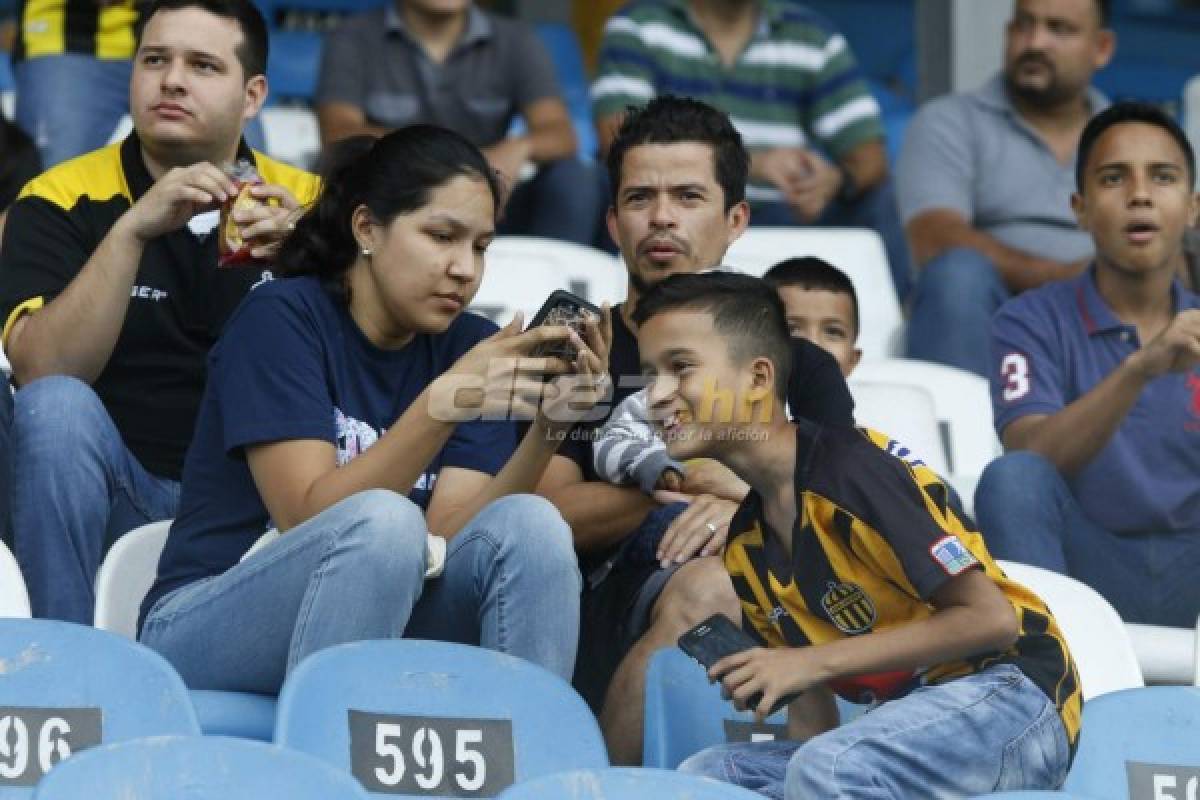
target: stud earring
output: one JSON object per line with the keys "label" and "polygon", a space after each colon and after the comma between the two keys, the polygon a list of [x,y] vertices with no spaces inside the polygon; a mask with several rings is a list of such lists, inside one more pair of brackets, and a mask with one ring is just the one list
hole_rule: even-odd
{"label": "stud earring", "polygon": [[370,248],[362,247],[361,252],[362,255],[369,258],[372,254],[372,250]]}

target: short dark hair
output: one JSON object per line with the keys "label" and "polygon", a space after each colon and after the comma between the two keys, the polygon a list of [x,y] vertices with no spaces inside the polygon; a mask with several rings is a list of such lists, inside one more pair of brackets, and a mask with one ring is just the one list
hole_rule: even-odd
{"label": "short dark hair", "polygon": [[824,290],[848,295],[851,301],[852,313],[852,340],[857,339],[859,331],[859,308],[857,294],[852,282],[844,272],[826,261],[817,257],[808,256],[787,259],[774,265],[763,275],[763,279],[774,288],[792,286],[807,290]]}
{"label": "short dark hair", "polygon": [[1184,153],[1188,171],[1189,186],[1195,185],[1196,161],[1195,153],[1184,131],[1171,116],[1155,105],[1139,102],[1120,102],[1109,107],[1091,119],[1082,133],[1078,150],[1075,176],[1077,191],[1083,192],[1087,164],[1096,143],[1110,128],[1123,123],[1139,123],[1162,128],[1172,137]]}
{"label": "short dark hair", "polygon": [[1096,0],[1096,8],[1098,15],[1101,28],[1109,28],[1111,21],[1111,0]]}
{"label": "short dark hair", "polygon": [[483,181],[491,194],[496,211],[500,206],[501,189],[498,178],[478,148],[458,133],[432,125],[410,125],[377,138],[363,134],[334,143],[323,165],[321,194],[315,204],[300,218],[291,234],[283,242],[275,260],[281,275],[315,275],[333,296],[348,301],[346,275],[360,251],[352,229],[353,214],[359,206],[366,206],[376,221],[385,226],[398,216],[426,207],[434,190],[461,176]]}
{"label": "short dark hair", "polygon": [[619,188],[624,158],[630,149],[638,145],[689,142],[707,144],[712,148],[715,176],[723,191],[726,212],[744,199],[749,169],[749,157],[741,137],[726,114],[707,104],[693,99],[667,94],[657,96],[641,107],[629,106],[607,155],[607,167],[612,191],[615,196]]}
{"label": "short dark hair", "polygon": [[156,14],[163,11],[174,11],[196,8],[222,18],[235,20],[241,30],[244,39],[235,51],[247,79],[259,75],[265,75],[268,55],[268,32],[266,20],[258,8],[249,0],[155,0],[139,17],[135,31],[136,44],[139,48],[146,23]]}
{"label": "short dark hair", "polygon": [[781,401],[785,401],[792,364],[792,350],[783,304],[775,290],[763,280],[736,273],[715,271],[695,274],[675,274],[656,284],[639,302],[633,314],[634,321],[639,327],[655,316],[672,311],[703,311],[712,314],[714,329],[726,339],[732,358],[743,362],[759,356],[766,356],[774,364],[776,376],[775,395]]}

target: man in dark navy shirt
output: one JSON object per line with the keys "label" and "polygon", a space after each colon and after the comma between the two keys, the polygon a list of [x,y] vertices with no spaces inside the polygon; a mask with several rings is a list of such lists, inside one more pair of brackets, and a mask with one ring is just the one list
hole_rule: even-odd
{"label": "man in dark navy shirt", "polygon": [[[637,488],[597,481],[592,454],[592,432],[605,421],[601,418],[575,429],[549,467],[541,489],[570,523],[585,572],[582,626],[575,684],[598,712],[614,764],[640,763],[644,677],[648,659],[656,649],[673,645],[680,634],[713,613],[740,614],[738,602],[720,559],[729,523],[747,487],[730,472],[711,464],[689,470],[681,492],[648,496]],[[609,369],[615,390],[610,409],[643,386],[632,310],[648,288],[672,274],[718,267],[729,245],[744,231],[750,214],[744,197],[749,158],[727,115],[697,101],[661,96],[627,115],[608,154],[608,169],[614,196],[608,214],[609,231],[619,246],[629,273],[626,301],[612,309],[613,333]],[[791,412],[827,424],[852,425],[852,400],[835,360],[817,346],[799,339],[794,345],[793,381],[787,393]]]}
{"label": "man in dark navy shirt", "polygon": [[1193,627],[1200,605],[1200,455],[1200,297],[1184,288],[1175,275],[1186,229],[1195,224],[1200,206],[1194,192],[1195,158],[1188,141],[1175,122],[1154,107],[1121,103],[1095,117],[1081,138],[1074,209],[1082,227],[1092,235],[1098,256],[1084,275],[1023,294],[1002,307],[994,320],[992,388],[996,427],[1009,453],[987,468],[977,489],[975,509],[988,546],[997,557],[1033,564],[1080,578],[1105,596],[1126,621]]}

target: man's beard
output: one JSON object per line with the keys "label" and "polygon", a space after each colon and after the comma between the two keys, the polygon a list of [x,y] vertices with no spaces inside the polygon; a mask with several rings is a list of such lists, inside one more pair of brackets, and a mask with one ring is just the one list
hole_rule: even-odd
{"label": "man's beard", "polygon": [[[1005,85],[1010,96],[1036,108],[1050,109],[1059,107],[1071,100],[1076,93],[1073,89],[1062,84],[1058,77],[1057,71],[1053,64],[1039,54],[1027,53],[1018,58],[1013,65],[1005,70]],[[1049,83],[1043,87],[1032,87],[1018,83],[1015,76],[1022,65],[1031,62],[1041,64],[1049,73]]]}

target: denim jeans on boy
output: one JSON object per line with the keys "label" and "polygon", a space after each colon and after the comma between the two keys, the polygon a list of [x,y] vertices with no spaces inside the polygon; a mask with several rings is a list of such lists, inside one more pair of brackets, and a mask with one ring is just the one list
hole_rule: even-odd
{"label": "denim jeans on boy", "polygon": [[954,800],[995,791],[1057,788],[1066,777],[1070,759],[1066,732],[1052,702],[1018,669],[1011,665],[1001,665],[937,686],[919,688],[904,697],[886,703],[840,727],[804,742],[738,743],[709,748],[683,762],[679,770],[738,785],[777,800],[873,800],[880,797]]}
{"label": "denim jeans on boy", "polygon": [[189,687],[277,693],[288,671],[309,654],[339,643],[404,636],[476,644],[527,659],[569,680],[578,639],[580,579],[568,527],[551,503],[531,495],[506,496],[486,506],[449,542],[443,575],[425,581],[426,523],[421,509],[403,496],[383,489],[357,493],[318,514],[220,575],[193,582],[162,597],[145,619],[140,639],[175,665]]}
{"label": "denim jeans on boy", "polygon": [[912,311],[907,334],[907,357],[950,365],[988,378],[994,368],[991,362],[991,321],[997,309],[1012,296],[995,267],[981,252],[968,248],[952,248],[920,268],[913,294]]}
{"label": "denim jeans on boy", "polygon": [[1089,519],[1058,470],[1046,458],[1032,452],[1022,451],[1005,455],[988,465],[976,489],[975,514],[989,550],[994,557],[1033,565],[1071,576],[1094,588],[1107,599],[1126,622],[1193,628],[1200,610],[1200,531],[1146,532],[1118,536]]}
{"label": "denim jeans on boy", "polygon": [[[911,290],[912,278],[911,258],[895,199],[892,181],[888,179],[882,185],[863,193],[855,202],[849,203],[835,199],[813,225],[840,227],[865,227],[877,231],[883,240],[897,296],[902,304]],[[755,203],[752,207],[750,223],[754,225],[775,226],[793,226],[801,224],[790,206],[782,202]],[[804,253],[782,253],[779,260],[798,255]],[[841,269],[847,266],[834,264]]]}
{"label": "denim jeans on boy", "polygon": [[11,520],[15,551],[27,584],[34,616],[88,624],[93,623],[95,576],[108,544],[139,525],[174,517],[178,506],[179,483],[148,473],[128,450],[107,411],[91,387],[76,378],[53,376],[33,381],[16,393],[9,454],[12,471]]}

